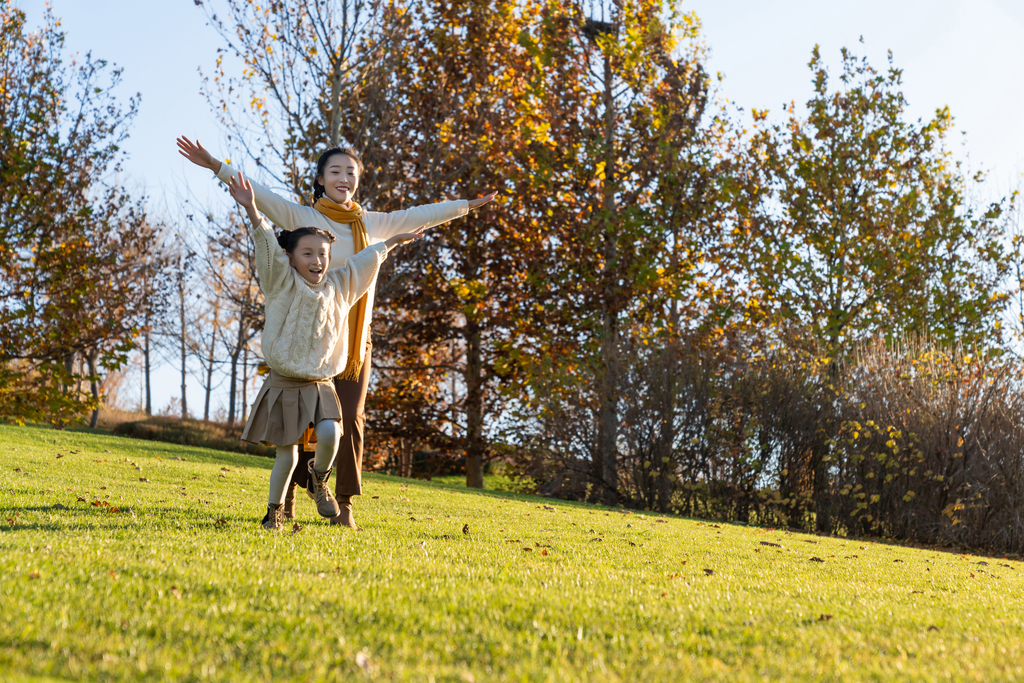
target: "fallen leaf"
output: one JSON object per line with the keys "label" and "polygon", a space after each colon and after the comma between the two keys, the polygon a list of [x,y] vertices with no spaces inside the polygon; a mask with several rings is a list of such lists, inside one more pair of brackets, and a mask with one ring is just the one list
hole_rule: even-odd
{"label": "fallen leaf", "polygon": [[64,456],[64,455],[59,453],[54,457],[57,459],[63,458]]}
{"label": "fallen leaf", "polygon": [[372,496],[372,499],[379,499],[379,496]]}
{"label": "fallen leaf", "polygon": [[932,631],[936,631],[937,632],[941,630],[937,627],[933,625],[930,625],[927,630],[930,632]]}
{"label": "fallen leaf", "polygon": [[292,529],[292,533],[296,533],[302,530],[303,526],[296,522],[295,524],[294,522]]}
{"label": "fallen leaf", "polygon": [[35,579],[39,579],[41,575],[40,574],[39,572],[34,572],[29,575],[29,578],[33,580]]}
{"label": "fallen leaf", "polygon": [[14,471],[17,472],[23,472],[22,468],[15,468]]}
{"label": "fallen leaf", "polygon": [[469,534],[469,527],[468,523],[463,525],[462,532],[465,536]]}
{"label": "fallen leaf", "polygon": [[825,560],[816,556],[810,557],[810,561],[813,562],[823,563],[826,561]]}
{"label": "fallen leaf", "polygon": [[833,618],[832,615],[828,614],[822,614],[818,619],[818,621],[829,621]]}
{"label": "fallen leaf", "polygon": [[759,542],[761,545],[773,547],[780,548],[782,547],[781,544],[776,543],[767,541],[761,541]]}
{"label": "fallen leaf", "polygon": [[57,510],[64,510],[68,509],[67,507],[62,504],[58,503],[54,505],[53,504],[52,509]]}
{"label": "fallen leaf", "polygon": [[181,598],[181,593],[179,589],[178,590],[176,586],[172,586],[170,590],[170,592],[175,598],[180,600]]}
{"label": "fallen leaf", "polygon": [[151,481],[147,478],[141,477],[139,479],[140,482],[147,482]]}
{"label": "fallen leaf", "polygon": [[524,552],[532,552],[533,549],[529,547],[523,547]]}
{"label": "fallen leaf", "polygon": [[705,574],[709,576],[714,575],[714,570],[709,568],[704,568],[703,570]]}
{"label": "fallen leaf", "polygon": [[894,563],[902,563],[905,561],[901,559],[899,559],[898,558],[893,560]]}
{"label": "fallen leaf", "polygon": [[227,520],[224,518],[220,518],[216,520],[214,524],[218,527],[222,527],[227,525]]}
{"label": "fallen leaf", "polygon": [[119,579],[119,575],[113,570],[109,570],[109,574],[114,580],[118,580]]}
{"label": "fallen leaf", "polygon": [[548,555],[548,553],[547,549],[542,549],[541,551],[541,555],[546,556]]}

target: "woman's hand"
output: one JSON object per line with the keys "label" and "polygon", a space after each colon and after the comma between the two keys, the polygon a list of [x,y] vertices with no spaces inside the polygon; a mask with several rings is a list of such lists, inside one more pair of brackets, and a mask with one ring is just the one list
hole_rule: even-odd
{"label": "woman's hand", "polygon": [[474,209],[478,207],[495,199],[497,192],[493,192],[478,198],[467,201],[470,209]]}
{"label": "woman's hand", "polygon": [[261,222],[262,218],[257,209],[256,205],[254,192],[251,185],[248,180],[244,178],[240,171],[237,176],[233,176],[229,178],[228,187],[230,193],[237,203],[245,209],[254,227]]}
{"label": "woman's hand", "polygon": [[221,162],[213,157],[213,156],[207,149],[203,147],[198,139],[194,143],[185,136],[182,136],[176,139],[180,154],[196,165],[207,168],[216,173],[220,170]]}
{"label": "woman's hand", "polygon": [[394,248],[400,245],[403,245],[416,239],[423,237],[424,228],[421,228],[411,233],[401,233],[393,236],[386,240],[385,244],[389,252]]}

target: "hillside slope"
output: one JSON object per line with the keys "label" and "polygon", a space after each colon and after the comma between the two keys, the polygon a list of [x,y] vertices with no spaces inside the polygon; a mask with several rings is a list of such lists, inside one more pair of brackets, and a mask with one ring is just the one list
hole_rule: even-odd
{"label": "hillside slope", "polygon": [[270,459],[89,434],[0,426],[0,677],[4,680],[252,680],[619,681],[863,679],[984,680],[1024,678],[1024,563],[644,514],[370,475],[355,508],[361,531],[327,527],[305,497],[299,503],[299,529],[275,534],[261,530]]}

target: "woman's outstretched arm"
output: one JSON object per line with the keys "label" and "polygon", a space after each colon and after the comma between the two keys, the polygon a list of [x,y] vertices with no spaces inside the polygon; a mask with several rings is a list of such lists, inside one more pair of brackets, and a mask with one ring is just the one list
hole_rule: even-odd
{"label": "woman's outstretched arm", "polygon": [[[289,201],[258,183],[250,181],[257,205],[270,221],[279,227],[290,230],[302,227],[318,225],[319,212],[312,208]],[[209,169],[215,173],[219,180],[227,184],[239,172],[228,164],[216,159],[197,139],[194,143],[185,136],[177,138],[179,153],[196,165]]]}
{"label": "woman's outstretched arm", "polygon": [[447,222],[459,217],[467,215],[469,211],[493,200],[497,194],[493,192],[472,200],[459,200],[419,206],[404,210],[387,213],[366,212],[366,229],[372,239],[385,240],[397,234],[416,232],[421,229],[427,229]]}

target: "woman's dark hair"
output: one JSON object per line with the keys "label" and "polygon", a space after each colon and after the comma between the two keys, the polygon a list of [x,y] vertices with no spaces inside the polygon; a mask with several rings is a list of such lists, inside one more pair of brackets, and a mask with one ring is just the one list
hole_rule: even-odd
{"label": "woman's dark hair", "polygon": [[318,159],[316,174],[314,178],[314,184],[313,201],[314,203],[325,194],[325,190],[324,186],[318,179],[323,176],[328,163],[331,157],[335,155],[345,155],[351,157],[356,163],[358,174],[361,177],[363,173],[364,167],[360,154],[355,149],[348,147],[334,147],[325,151]]}
{"label": "woman's dark hair", "polygon": [[301,227],[294,230],[282,230],[277,238],[279,244],[287,253],[291,254],[294,250],[301,238],[308,235],[316,235],[325,238],[329,244],[336,241],[336,236],[325,230],[315,227]]}

